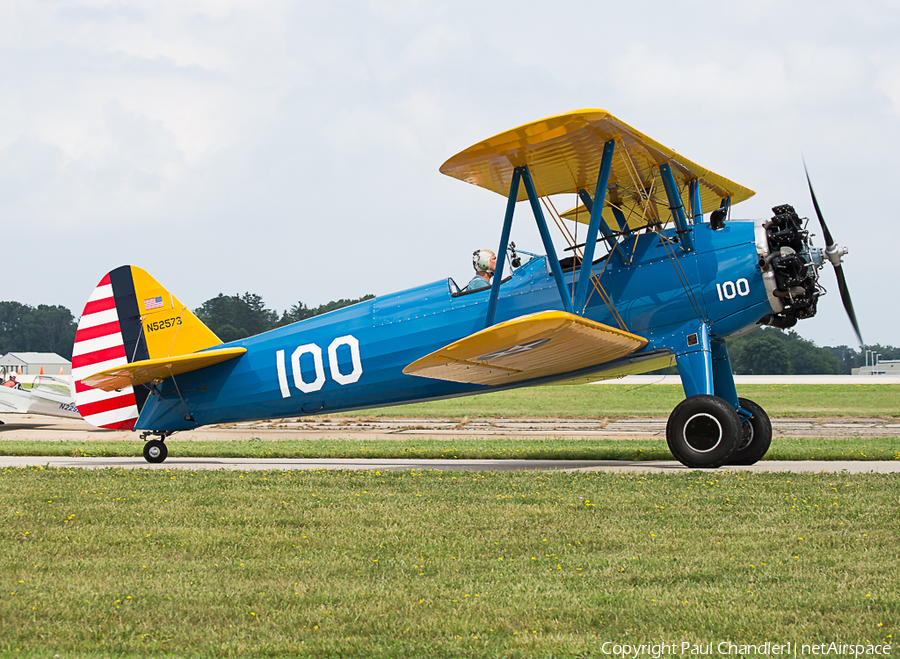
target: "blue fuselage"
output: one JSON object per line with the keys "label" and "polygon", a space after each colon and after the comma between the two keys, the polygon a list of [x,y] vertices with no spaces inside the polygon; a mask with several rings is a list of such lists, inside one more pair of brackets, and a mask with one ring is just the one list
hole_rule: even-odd
{"label": "blue fuselage", "polygon": [[[139,430],[174,431],[209,424],[338,412],[494,391],[498,388],[405,375],[402,371],[411,362],[484,328],[490,289],[453,295],[448,279],[377,298],[219,347],[244,346],[248,351],[239,358],[177,377],[183,402],[170,379],[158,386],[159,395],[148,397],[135,428]],[[771,311],[760,270],[752,222],[730,222],[716,232],[707,223],[693,226],[694,251],[684,252],[678,244],[664,243],[653,232],[639,235],[630,265],[623,264],[615,255],[594,262],[593,269],[629,331],[649,339],[646,347],[624,360],[634,363],[653,355],[678,355],[690,333],[704,320],[712,336],[721,338],[748,330]],[[501,285],[495,323],[535,312],[564,308],[557,286],[543,256],[521,266]],[[619,325],[596,291],[589,298],[584,316],[611,326]],[[515,387],[565,380],[604,370],[610,365],[593,365],[579,371],[515,383]],[[568,270],[563,277],[569,291],[579,273]]]}

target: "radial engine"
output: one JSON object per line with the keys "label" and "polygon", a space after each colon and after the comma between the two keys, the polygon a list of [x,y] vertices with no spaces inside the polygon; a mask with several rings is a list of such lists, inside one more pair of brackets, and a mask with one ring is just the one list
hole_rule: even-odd
{"label": "radial engine", "polygon": [[812,245],[809,232],[804,228],[804,222],[790,205],[780,205],[773,208],[774,216],[767,222],[756,224],[756,243],[760,267],[772,313],[761,320],[759,324],[766,324],[784,329],[793,327],[798,320],[815,317],[818,298],[826,291],[818,284],[819,272],[825,260],[824,251]]}

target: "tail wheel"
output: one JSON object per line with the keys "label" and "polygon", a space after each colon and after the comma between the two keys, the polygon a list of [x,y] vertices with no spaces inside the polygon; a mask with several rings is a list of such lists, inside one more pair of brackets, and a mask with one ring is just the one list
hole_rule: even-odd
{"label": "tail wheel", "polygon": [[772,436],[772,427],[771,422],[765,411],[759,405],[748,399],[739,398],[740,407],[752,414],[752,418],[742,423],[742,436],[738,448],[728,461],[729,465],[752,465],[761,459],[770,447]]}
{"label": "tail wheel", "polygon": [[143,450],[143,455],[147,462],[152,463],[161,463],[167,458],[167,448],[164,442],[160,440],[150,440],[145,443]]}
{"label": "tail wheel", "polygon": [[667,424],[666,433],[667,443],[674,456],[684,465],[694,468],[715,468],[725,464],[737,449],[742,436],[740,419],[736,411],[730,403],[719,397],[707,395],[696,395],[685,399],[672,411]]}

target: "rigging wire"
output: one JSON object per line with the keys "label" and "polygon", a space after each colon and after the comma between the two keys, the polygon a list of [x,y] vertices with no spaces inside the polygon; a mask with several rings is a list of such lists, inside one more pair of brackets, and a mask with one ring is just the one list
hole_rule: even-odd
{"label": "rigging wire", "polygon": [[194,421],[193,417],[189,412],[187,404],[182,395],[178,386],[177,381],[173,372],[172,372],[171,364],[166,366],[166,367],[169,372],[177,394],[184,408],[183,418],[188,421]]}
{"label": "rigging wire", "polygon": [[178,332],[182,324],[185,313],[187,309],[183,306],[177,322],[170,347],[167,356],[168,357],[172,356],[172,352],[174,348]]}
{"label": "rigging wire", "polygon": [[657,230],[656,232],[661,244],[664,245],[667,255],[674,268],[687,297],[691,303],[696,316],[700,321],[707,322],[699,302],[693,292],[686,276],[671,245],[671,240],[662,232]]}
{"label": "rigging wire", "polygon": [[702,308],[691,287],[687,276],[684,272],[678,259],[674,251],[673,242],[662,230],[662,225],[657,225],[654,230],[661,244],[666,251],[667,256],[672,264],[678,278],[686,295],[689,300],[698,319],[704,322],[708,321],[703,313]]}
{"label": "rigging wire", "polygon": [[[137,361],[137,352],[140,345],[142,338],[146,344],[146,338],[144,335],[143,326],[143,322],[146,316],[139,316],[139,322],[143,330],[138,333],[138,337],[135,343],[133,352],[132,357],[129,363]],[[148,352],[149,355],[149,346],[147,346]]]}
{"label": "rigging wire", "polygon": [[[646,221],[646,226],[655,233],[663,246],[681,284],[689,300],[698,319],[706,322],[701,306],[695,295],[672,247],[670,239],[664,234],[664,226],[669,220],[665,224],[660,220],[658,209],[654,208],[656,222]],[[650,189],[645,192],[643,185],[639,185],[640,178],[635,164],[623,141],[620,148],[623,153],[623,161],[635,187],[644,192],[639,196],[644,208],[641,219],[643,223],[647,217],[651,204],[655,206],[658,202],[653,195],[657,180],[657,175],[652,175]]]}
{"label": "rigging wire", "polygon": [[[579,254],[579,248],[567,226],[563,223],[560,215],[538,179],[532,171],[532,178],[542,194],[540,198],[545,208],[550,215],[568,243],[569,247],[578,258],[579,263],[583,258],[583,251]],[[598,293],[621,329],[629,332],[627,326],[615,307],[614,303],[601,284],[599,275],[595,275],[590,271],[589,278],[594,288]],[[573,299],[574,297],[574,269],[575,259],[573,259]],[[611,249],[607,246],[610,256],[615,246]],[[606,269],[606,262],[601,273]]]}

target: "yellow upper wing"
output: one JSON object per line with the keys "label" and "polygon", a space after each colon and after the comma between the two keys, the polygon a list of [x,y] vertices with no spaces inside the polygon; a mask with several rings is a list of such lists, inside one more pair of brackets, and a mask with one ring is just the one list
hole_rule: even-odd
{"label": "yellow upper wing", "polygon": [[[633,229],[658,220],[668,221],[668,207],[659,173],[659,166],[667,162],[680,189],[685,208],[690,208],[687,183],[695,179],[699,181],[702,206],[707,212],[718,208],[723,198],[732,197],[732,204],[751,198],[754,192],[691,161],[636,130],[604,110],[585,109],[553,116],[515,128],[478,143],[452,157],[441,166],[442,173],[494,191],[504,196],[508,195],[514,168],[527,164],[532,173],[538,196],[546,196],[585,189],[593,196],[605,142],[614,138],[616,144],[603,215],[610,227],[618,232],[618,225],[609,206],[613,203],[622,210]],[[520,186],[517,200],[526,199],[524,186]],[[588,224],[589,214],[583,213],[577,219]],[[647,195],[652,203],[643,203]]]}
{"label": "yellow upper wing", "polygon": [[410,364],[403,370],[406,374],[473,384],[498,385],[562,373],[607,362],[629,354],[647,344],[647,339],[562,311],[547,311],[519,317],[498,324],[457,341]]}
{"label": "yellow upper wing", "polygon": [[137,361],[101,371],[84,378],[82,383],[106,391],[111,391],[156,381],[216,364],[231,359],[247,352],[246,348],[238,347],[211,350],[185,355]]}

